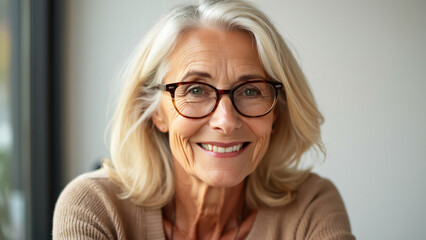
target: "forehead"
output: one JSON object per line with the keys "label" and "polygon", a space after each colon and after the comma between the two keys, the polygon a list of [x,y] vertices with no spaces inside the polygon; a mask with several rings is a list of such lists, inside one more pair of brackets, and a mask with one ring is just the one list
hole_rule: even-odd
{"label": "forehead", "polygon": [[206,48],[210,50],[215,50],[224,53],[229,53],[235,51],[247,51],[254,52],[257,56],[254,39],[252,37],[247,31],[239,30],[228,31],[217,29],[211,29],[199,28],[186,31],[180,37],[175,49],[171,55],[182,54],[186,50],[192,49],[191,47],[195,46],[202,47]]}
{"label": "forehead", "polygon": [[177,77],[193,70],[207,72],[212,75],[218,77],[225,72],[228,77],[236,77],[230,75],[237,75],[241,72],[251,71],[251,74],[259,74],[263,73],[263,68],[258,56],[255,42],[251,35],[245,31],[226,31],[215,29],[192,29],[182,34],[174,50],[167,60],[169,60],[170,74]]}

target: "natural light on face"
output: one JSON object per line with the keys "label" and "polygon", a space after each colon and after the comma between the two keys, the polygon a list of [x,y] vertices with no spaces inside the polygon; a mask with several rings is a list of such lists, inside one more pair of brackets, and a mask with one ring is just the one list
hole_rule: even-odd
{"label": "natural light on face", "polygon": [[[210,116],[200,119],[191,119],[181,116],[174,107],[169,92],[163,92],[159,113],[153,118],[158,129],[169,132],[170,145],[175,163],[179,163],[188,174],[195,177],[212,186],[230,187],[241,183],[245,177],[252,173],[263,157],[268,147],[274,117],[272,112],[263,117],[253,118],[244,117],[235,110],[228,95],[222,96],[217,108]],[[214,29],[195,29],[185,33],[180,40],[169,59],[169,72],[165,78],[163,83],[187,82],[194,81],[207,83],[219,89],[229,89],[242,82],[267,78],[258,57],[254,42],[248,33],[241,31],[233,31],[227,32]]]}

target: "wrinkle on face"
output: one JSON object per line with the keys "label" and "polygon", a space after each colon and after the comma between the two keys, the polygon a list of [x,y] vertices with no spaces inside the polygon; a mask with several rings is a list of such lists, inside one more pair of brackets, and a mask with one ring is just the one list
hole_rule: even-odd
{"label": "wrinkle on face", "polygon": [[[178,67],[169,72],[169,76],[176,76],[174,81],[179,81],[188,71],[195,69],[203,69],[208,71],[213,77],[215,81],[211,81],[215,87],[219,89],[228,89],[235,85],[235,81],[238,77],[238,73],[243,72],[255,72],[259,73],[266,78],[266,74],[258,57],[253,58],[253,52],[257,54],[257,49],[253,46],[256,44],[251,44],[251,51],[249,51],[241,45],[231,45],[224,43],[221,44],[216,41],[210,40],[211,43],[201,42],[200,43],[196,37],[191,37],[194,31],[190,31],[185,34],[182,37],[174,52],[170,56],[170,62]],[[218,86],[216,82],[221,82],[223,86]],[[235,41],[242,40],[239,38],[234,40]],[[255,41],[250,38],[250,42]],[[232,62],[228,60],[232,58]],[[238,56],[235,54],[237,52]],[[218,69],[223,69],[219,71]]]}
{"label": "wrinkle on face", "polygon": [[[173,157],[180,163],[187,173],[204,181],[215,179],[220,182],[233,175],[232,185],[237,184],[255,169],[267,150],[273,119],[271,114],[258,118],[248,118],[241,115],[236,111],[228,95],[224,95],[219,99],[219,103],[212,115],[202,119],[189,119],[182,116],[177,112],[169,96],[164,96],[162,106],[168,119],[169,139]],[[199,81],[208,83],[218,89],[229,89],[240,83],[240,77],[249,75],[267,78],[254,46],[252,38],[246,33],[237,31],[231,32],[216,32],[208,30],[199,29],[188,31],[183,35],[168,59],[169,71],[164,79],[164,84],[179,82],[185,77],[185,81]],[[197,143],[210,141],[229,142],[237,141],[250,142],[238,160],[215,160],[197,145]],[[187,77],[189,72],[199,72],[203,75],[196,74]],[[178,111],[183,112],[183,107]]]}
{"label": "wrinkle on face", "polygon": [[176,128],[173,127],[173,123],[178,119],[181,118],[180,114],[176,110],[174,106],[169,93],[162,96],[163,100],[160,108],[159,113],[164,120],[168,126],[169,132],[169,139],[170,147],[172,151],[172,155],[179,158],[183,160],[182,163],[184,163],[185,168],[190,169],[194,161],[192,148],[190,145],[190,138],[175,132]]}
{"label": "wrinkle on face", "polygon": [[173,139],[170,141],[174,143],[171,147],[175,151],[171,150],[176,153],[174,154],[176,158],[180,159],[180,162],[184,164],[184,168],[187,169],[192,169],[192,163],[194,163],[193,155],[193,151],[188,138],[183,137],[177,134],[170,134],[170,135]]}

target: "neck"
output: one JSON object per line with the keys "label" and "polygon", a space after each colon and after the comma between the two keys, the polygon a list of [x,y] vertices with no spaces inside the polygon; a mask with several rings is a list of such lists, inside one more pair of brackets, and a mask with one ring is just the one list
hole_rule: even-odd
{"label": "neck", "polygon": [[210,186],[195,177],[188,175],[182,168],[179,163],[175,162],[174,166],[175,181],[176,179],[174,206],[168,206],[168,212],[174,215],[174,233],[185,237],[185,239],[219,239],[225,235],[234,236],[239,229],[243,217],[244,189],[244,182],[233,187],[227,188],[220,187],[218,188]]}

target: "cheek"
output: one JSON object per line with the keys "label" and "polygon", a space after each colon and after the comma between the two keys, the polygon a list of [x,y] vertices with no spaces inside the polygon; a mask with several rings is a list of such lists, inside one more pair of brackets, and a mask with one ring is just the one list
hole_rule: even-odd
{"label": "cheek", "polygon": [[272,117],[267,119],[256,119],[260,121],[258,123],[256,120],[251,124],[250,124],[252,132],[256,135],[256,137],[257,141],[255,143],[251,160],[253,169],[251,170],[254,170],[257,166],[264,156],[269,146],[270,137],[272,130],[272,125],[273,121]]}
{"label": "cheek", "polygon": [[170,112],[169,139],[171,151],[173,156],[181,165],[187,172],[192,172],[194,165],[194,154],[193,147],[191,144],[191,137],[195,135],[201,127],[202,125],[201,121],[198,121],[185,118],[179,115],[172,106],[173,109]]}
{"label": "cheek", "polygon": [[170,131],[169,136],[170,145],[173,157],[181,164],[184,169],[190,169],[192,165],[193,161],[193,151],[189,142],[189,138],[180,134],[180,133]]}

